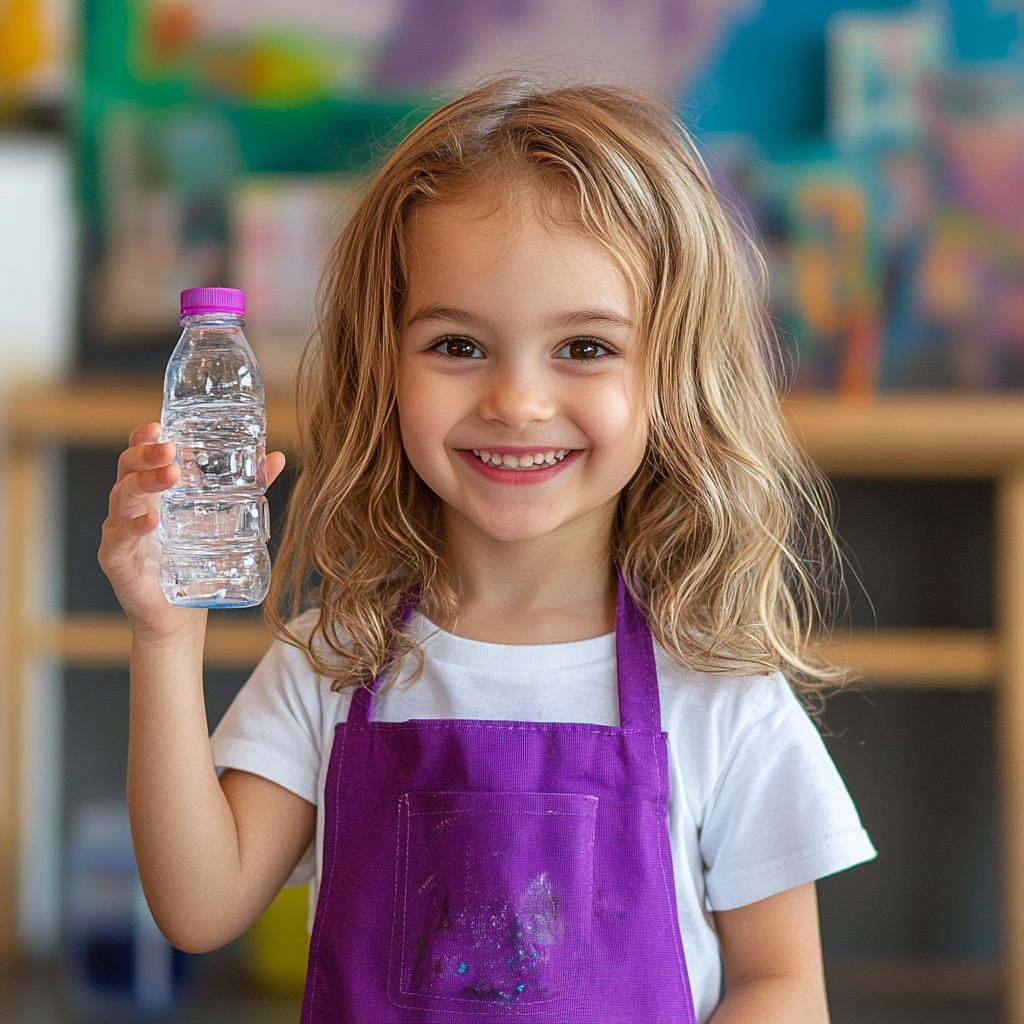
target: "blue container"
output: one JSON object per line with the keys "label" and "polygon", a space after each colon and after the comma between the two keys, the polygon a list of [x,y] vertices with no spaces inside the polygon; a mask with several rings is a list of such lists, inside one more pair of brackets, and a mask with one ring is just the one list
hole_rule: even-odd
{"label": "blue container", "polygon": [[142,890],[132,848],[127,809],[123,803],[87,805],[75,817],[68,854],[66,931],[69,973],[73,995],[80,1005],[100,1012],[137,1011],[159,1014],[172,1008],[186,990],[196,958],[173,948],[161,935],[150,912]]}

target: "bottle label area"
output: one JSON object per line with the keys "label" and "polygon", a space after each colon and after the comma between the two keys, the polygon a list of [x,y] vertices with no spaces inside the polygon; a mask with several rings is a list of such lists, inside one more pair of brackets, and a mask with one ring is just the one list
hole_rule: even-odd
{"label": "bottle label area", "polygon": [[267,501],[264,496],[229,498],[215,500],[187,498],[176,500],[173,493],[168,493],[160,510],[159,536],[164,546],[193,548],[210,544],[235,543],[249,544],[258,543],[266,544],[269,539],[269,517]]}

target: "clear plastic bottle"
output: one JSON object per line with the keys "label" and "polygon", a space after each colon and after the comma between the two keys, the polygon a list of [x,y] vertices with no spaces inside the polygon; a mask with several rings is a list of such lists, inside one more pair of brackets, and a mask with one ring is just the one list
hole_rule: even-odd
{"label": "clear plastic bottle", "polygon": [[161,504],[159,534],[162,545],[159,579],[164,593],[171,605],[208,608],[245,607],[259,604],[265,597],[270,582],[269,523],[266,498],[265,399],[260,368],[243,333],[244,293],[230,288],[196,288],[181,292],[182,335],[166,368],[161,422],[163,438],[177,444],[176,461],[182,470],[178,484],[164,492]]}

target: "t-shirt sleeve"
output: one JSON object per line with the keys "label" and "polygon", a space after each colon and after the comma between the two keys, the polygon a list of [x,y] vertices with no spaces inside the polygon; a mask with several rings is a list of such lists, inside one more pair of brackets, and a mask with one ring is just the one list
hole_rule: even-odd
{"label": "t-shirt sleeve", "polygon": [[734,909],[856,865],[876,856],[845,786],[815,726],[781,676],[760,677],[752,711],[720,748],[722,755],[715,784],[706,806],[700,841],[708,900],[712,910]]}
{"label": "t-shirt sleeve", "polygon": [[319,679],[310,668],[301,650],[275,640],[270,649],[235,698],[211,737],[213,760],[218,769],[239,769],[267,778],[313,804],[317,804],[322,739]]}

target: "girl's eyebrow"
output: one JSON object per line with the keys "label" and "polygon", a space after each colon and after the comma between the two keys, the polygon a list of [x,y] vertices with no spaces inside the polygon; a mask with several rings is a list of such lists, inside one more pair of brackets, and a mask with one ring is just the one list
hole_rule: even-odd
{"label": "girl's eyebrow", "polygon": [[443,321],[459,323],[482,330],[489,326],[484,318],[468,311],[456,308],[437,305],[428,305],[411,316],[406,322],[406,327],[425,321]]}
{"label": "girl's eyebrow", "polygon": [[547,322],[549,327],[562,328],[578,327],[591,325],[600,326],[619,327],[627,330],[633,328],[633,321],[628,317],[612,309],[597,308],[572,311],[556,315]]}
{"label": "girl's eyebrow", "polygon": [[[612,309],[600,308],[568,311],[557,314],[545,321],[545,326],[551,328],[570,328],[588,326],[605,326],[632,329],[633,320]],[[488,324],[485,318],[469,311],[447,306],[429,305],[418,311],[406,321],[406,327],[425,321],[442,321],[460,323],[478,329],[486,329]]]}

